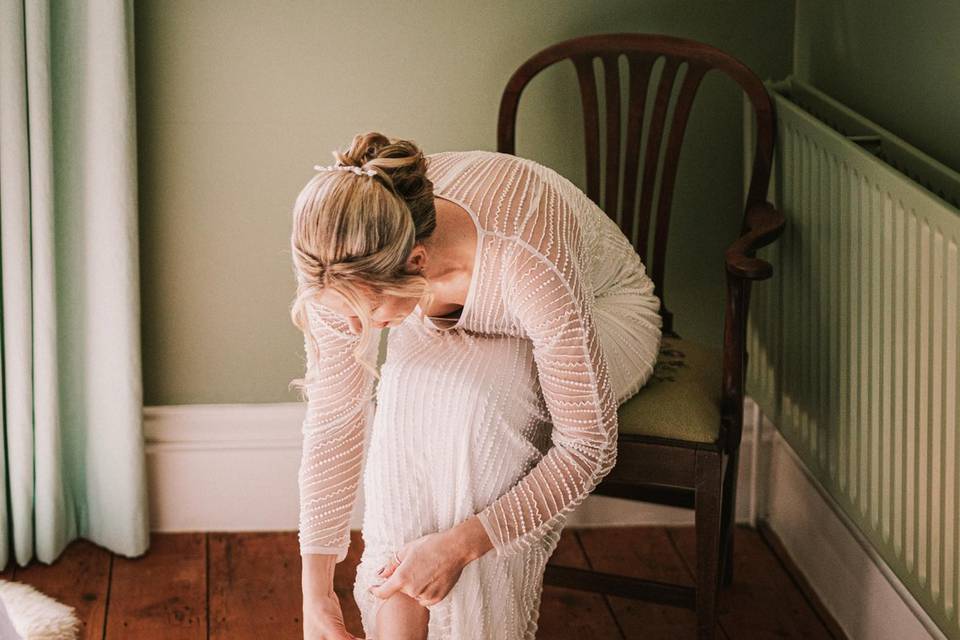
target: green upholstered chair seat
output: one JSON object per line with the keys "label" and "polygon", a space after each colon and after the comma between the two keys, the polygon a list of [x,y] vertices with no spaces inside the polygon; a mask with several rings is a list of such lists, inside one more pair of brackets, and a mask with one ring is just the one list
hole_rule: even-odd
{"label": "green upholstered chair seat", "polygon": [[648,435],[693,442],[715,442],[719,436],[720,419],[722,351],[685,339],[663,336],[658,359],[651,377],[641,389],[618,408],[619,430],[621,434]]}

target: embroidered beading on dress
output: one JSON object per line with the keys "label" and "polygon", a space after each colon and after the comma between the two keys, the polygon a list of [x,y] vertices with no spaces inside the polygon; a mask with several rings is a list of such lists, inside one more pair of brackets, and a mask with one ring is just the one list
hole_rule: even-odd
{"label": "embroidered beading on dress", "polygon": [[[406,541],[454,526],[477,514],[495,549],[467,566],[449,595],[431,608],[429,639],[534,639],[544,568],[570,512],[582,502],[616,463],[617,407],[651,378],[660,342],[659,301],[641,260],[616,224],[567,179],[534,161],[488,151],[444,152],[428,156],[428,172],[436,194],[460,204],[481,230],[472,291],[454,328],[446,332],[421,323],[414,313],[388,332],[387,352],[373,405],[373,377],[352,360],[356,340],[345,321],[318,304],[311,309],[320,352],[308,355],[308,369],[317,375],[310,385],[300,477],[300,541],[302,553],[334,553],[342,561],[349,545],[349,522],[362,472],[365,500],[363,532],[364,548],[354,591],[368,636],[373,633],[378,602],[365,589],[377,581],[376,568]],[[379,330],[366,357],[375,362]],[[364,448],[365,427],[373,418],[368,450]]]}

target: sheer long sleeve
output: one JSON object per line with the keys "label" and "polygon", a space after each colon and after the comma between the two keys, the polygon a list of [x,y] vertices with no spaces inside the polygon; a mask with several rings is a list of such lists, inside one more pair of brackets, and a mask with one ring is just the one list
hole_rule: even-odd
{"label": "sheer long sleeve", "polygon": [[[321,305],[312,303],[309,308],[310,328],[318,346],[315,353],[305,335],[307,367],[307,406],[302,428],[303,440],[302,457],[298,475],[300,512],[299,519],[299,541],[301,554],[337,554],[336,563],[344,560],[350,543],[349,530],[350,518],[359,484],[363,459],[366,424],[374,407],[372,395],[374,376],[355,360],[352,353],[361,338],[351,332],[347,320]],[[369,362],[375,362],[381,329],[375,329],[364,359]]]}
{"label": "sheer long sleeve", "polygon": [[585,244],[576,217],[551,188],[542,195],[539,212],[528,222],[526,230],[516,239],[519,246],[503,270],[504,303],[533,343],[533,351],[544,399],[552,419],[552,447],[517,484],[477,514],[499,556],[516,554],[550,534],[615,465],[617,449],[617,406],[608,376],[607,365],[596,330],[593,314],[593,294],[586,271]]}

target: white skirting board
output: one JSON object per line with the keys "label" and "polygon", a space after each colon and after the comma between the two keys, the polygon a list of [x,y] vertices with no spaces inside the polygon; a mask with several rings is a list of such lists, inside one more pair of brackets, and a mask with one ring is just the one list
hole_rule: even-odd
{"label": "white skirting board", "polygon": [[[153,531],[223,531],[296,530],[298,526],[298,497],[297,476],[301,453],[301,426],[305,409],[302,403],[155,406],[144,409],[150,499],[151,527]],[[642,503],[592,494],[570,515],[567,526],[664,525],[693,525],[693,510]],[[746,428],[742,439],[737,504],[737,522],[755,523],[756,502],[750,495],[750,487],[755,484],[751,467],[753,434]],[[361,529],[364,492],[361,485],[352,520],[352,528]]]}
{"label": "white skirting board", "polygon": [[[301,427],[305,406],[301,403],[274,404],[146,406],[144,420],[149,479],[151,529],[158,532],[296,530],[298,517],[297,475],[301,451]],[[946,638],[813,477],[751,398],[745,400],[745,425],[741,444],[736,521],[753,525],[762,517],[781,540],[794,562],[851,640]],[[692,510],[591,495],[570,516],[567,526],[693,525]],[[360,529],[364,502],[362,486],[352,518],[352,528]]]}
{"label": "white skirting board", "polygon": [[767,479],[758,484],[757,500],[763,507],[758,514],[779,538],[794,564],[802,573],[818,597],[851,640],[923,640],[931,638],[947,639],[832,498],[809,472],[801,460],[749,395],[745,402],[745,423],[759,426],[761,446],[756,451],[760,477]]}

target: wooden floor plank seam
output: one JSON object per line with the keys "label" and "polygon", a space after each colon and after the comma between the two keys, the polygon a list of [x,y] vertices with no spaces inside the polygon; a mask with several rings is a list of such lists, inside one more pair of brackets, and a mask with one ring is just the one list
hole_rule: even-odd
{"label": "wooden floor plank seam", "polygon": [[204,536],[205,560],[205,593],[206,603],[205,610],[206,632],[206,640],[209,640],[211,636],[210,603],[211,580],[210,565],[210,533],[205,531]]}
{"label": "wooden floor plank seam", "polygon": [[[622,623],[616,614],[608,597],[606,594],[601,594],[602,599],[616,626],[619,632],[621,640],[626,640],[627,636]],[[579,531],[573,529],[574,537],[583,554],[586,559],[589,569],[594,570],[592,559],[586,549],[580,536]]]}
{"label": "wooden floor plank seam", "polygon": [[106,593],[104,596],[104,613],[101,631],[101,640],[107,640],[107,622],[109,614],[109,607],[112,588],[112,584],[114,561],[115,554],[110,553],[108,562],[107,583]]}

